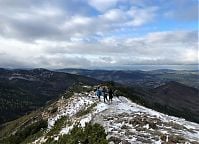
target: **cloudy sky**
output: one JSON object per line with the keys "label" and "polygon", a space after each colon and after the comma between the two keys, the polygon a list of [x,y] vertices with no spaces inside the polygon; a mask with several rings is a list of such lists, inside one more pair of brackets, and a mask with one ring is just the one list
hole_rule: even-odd
{"label": "cloudy sky", "polygon": [[122,68],[128,67],[130,69],[137,65],[197,65],[198,61],[198,0],[0,0],[0,67],[13,68],[34,68],[39,67],[56,69],[55,68]]}

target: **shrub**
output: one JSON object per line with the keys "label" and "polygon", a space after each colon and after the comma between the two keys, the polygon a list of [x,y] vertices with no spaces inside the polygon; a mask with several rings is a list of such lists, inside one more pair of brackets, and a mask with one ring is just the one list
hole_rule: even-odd
{"label": "shrub", "polygon": [[93,103],[92,105],[85,109],[79,111],[76,115],[78,117],[84,116],[85,115],[91,112],[91,111],[97,104],[98,103]]}
{"label": "shrub", "polygon": [[47,134],[49,136],[51,136],[55,134],[58,134],[61,129],[67,124],[70,124],[69,118],[65,116],[62,116],[61,118],[57,120],[52,128]]}
{"label": "shrub", "polygon": [[108,144],[108,141],[106,139],[106,134],[104,129],[101,125],[97,124],[95,124],[87,123],[85,127],[83,128],[80,126],[79,125],[75,125],[71,131],[69,133],[59,137],[58,141],[56,141],[51,138],[47,140],[45,144]]}
{"label": "shrub", "polygon": [[108,144],[107,140],[106,139],[106,134],[104,129],[101,125],[97,124],[93,124],[89,123],[87,124],[86,124],[85,128],[80,127],[77,125],[72,129],[68,135],[65,135],[59,139],[58,144],[60,141],[60,143],[77,144],[79,143],[84,144]]}

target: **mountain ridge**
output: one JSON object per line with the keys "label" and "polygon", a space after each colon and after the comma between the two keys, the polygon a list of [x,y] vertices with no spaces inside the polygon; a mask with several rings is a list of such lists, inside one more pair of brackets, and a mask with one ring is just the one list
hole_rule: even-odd
{"label": "mountain ridge", "polygon": [[[87,122],[92,125],[96,124],[100,124],[104,129],[106,134],[106,138],[109,144],[113,144],[124,143],[128,144],[141,143],[154,143],[158,144],[163,143],[192,143],[197,144],[199,140],[199,124],[187,121],[183,119],[166,115],[150,109],[139,105],[122,96],[114,97],[113,103],[106,103],[98,101],[98,98],[96,97],[92,87],[88,86],[82,86],[87,89],[84,91],[74,92],[69,98],[65,94],[58,100],[46,108],[41,111],[41,117],[47,120],[47,127],[38,131],[41,134],[33,136],[35,137],[29,136],[25,141],[28,143],[46,143],[44,144],[53,143],[60,143],[65,140],[67,140],[68,136],[73,135],[74,129],[80,129],[88,126]],[[77,137],[74,134],[73,140],[79,140],[82,142],[81,136]],[[105,141],[101,144],[108,144]],[[78,124],[78,127],[75,125]]]}
{"label": "mountain ridge", "polygon": [[98,70],[78,69],[59,69],[55,71],[58,71],[76,74],[85,76],[90,77],[104,81],[114,81],[121,84],[128,86],[135,86],[146,87],[150,89],[158,86],[162,84],[163,83],[171,81],[176,81],[195,88],[199,89],[199,84],[197,80],[198,80],[199,76],[199,72],[197,71],[174,70],[153,70],[149,71],[133,70]]}

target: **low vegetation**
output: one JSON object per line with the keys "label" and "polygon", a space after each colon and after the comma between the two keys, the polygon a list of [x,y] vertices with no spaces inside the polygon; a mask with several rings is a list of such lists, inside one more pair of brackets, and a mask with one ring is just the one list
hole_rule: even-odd
{"label": "low vegetation", "polygon": [[84,116],[85,115],[91,112],[91,111],[97,104],[98,103],[93,103],[92,105],[85,109],[79,111],[76,115],[78,117]]}
{"label": "low vegetation", "polygon": [[44,131],[47,127],[47,121],[43,120],[42,120],[35,122],[28,126],[20,130],[19,130],[14,134],[13,134],[10,136],[0,141],[0,143],[5,144],[18,144],[22,143],[28,138],[35,136],[35,134],[40,133],[38,132]]}
{"label": "low vegetation", "polygon": [[104,129],[101,125],[97,124],[95,124],[87,123],[85,127],[83,128],[77,124],[73,128],[69,133],[62,136],[61,135],[57,142],[56,140],[55,140],[51,138],[47,140],[45,144],[108,144],[108,141],[106,139],[106,134]]}
{"label": "low vegetation", "polygon": [[59,133],[62,128],[66,126],[66,124],[70,125],[71,123],[68,117],[64,116],[61,117],[61,118],[56,121],[53,127],[47,134],[48,136],[52,136]]}
{"label": "low vegetation", "polygon": [[18,130],[20,130],[24,128],[28,125],[29,125],[34,121],[38,120],[42,118],[41,113],[41,109],[36,110],[38,111],[34,111],[29,114],[23,116],[13,121],[5,123],[6,124],[1,125],[0,130],[0,140],[4,138],[8,137],[13,133]]}

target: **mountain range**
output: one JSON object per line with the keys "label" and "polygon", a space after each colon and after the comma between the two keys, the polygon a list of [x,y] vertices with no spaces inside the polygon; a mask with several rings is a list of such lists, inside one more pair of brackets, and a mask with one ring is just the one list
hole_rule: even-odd
{"label": "mountain range", "polygon": [[199,84],[198,80],[199,78],[199,74],[198,70],[191,71],[185,70],[178,70],[162,69],[149,71],[133,70],[97,70],[77,69],[61,69],[56,71],[59,71],[74,74],[83,75],[89,77],[90,77],[104,81],[113,81],[129,86],[138,86],[151,89],[159,86],[167,82],[171,81],[175,81],[189,86],[194,87],[199,89]]}

